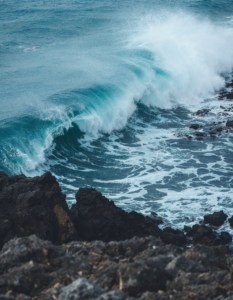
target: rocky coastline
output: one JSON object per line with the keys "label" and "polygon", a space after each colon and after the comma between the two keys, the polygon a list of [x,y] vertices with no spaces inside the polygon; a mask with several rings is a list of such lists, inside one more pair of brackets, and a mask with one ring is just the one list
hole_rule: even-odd
{"label": "rocky coastline", "polygon": [[76,195],[76,203],[69,209],[63,194],[55,177],[49,172],[38,177],[28,178],[23,175],[9,177],[5,172],[0,173],[0,300],[43,299],[49,300],[62,299],[108,300],[135,299],[151,300],[184,299],[233,299],[233,253],[228,244],[233,240],[228,232],[218,232],[214,230],[225,222],[233,226],[233,217],[228,216],[222,211],[205,216],[202,222],[191,227],[185,226],[183,231],[169,227],[161,229],[158,225],[164,221],[154,213],[150,217],[134,212],[127,213],[105,197],[99,192],[92,188],[80,188]]}
{"label": "rocky coastline", "polygon": [[[185,133],[181,132],[180,133],[176,133],[173,135],[179,138],[198,139],[208,138],[208,137],[212,138],[216,138],[222,136],[227,136],[233,132],[233,122],[232,118],[233,106],[232,102],[233,98],[233,80],[229,81],[231,82],[226,83],[225,87],[219,92],[218,99],[220,102],[220,106],[213,111],[208,108],[204,108],[197,111],[191,115],[196,119],[194,123],[188,128],[184,128]],[[216,121],[208,123],[203,123],[201,119],[209,115],[215,116]],[[225,100],[224,106],[221,101]]]}

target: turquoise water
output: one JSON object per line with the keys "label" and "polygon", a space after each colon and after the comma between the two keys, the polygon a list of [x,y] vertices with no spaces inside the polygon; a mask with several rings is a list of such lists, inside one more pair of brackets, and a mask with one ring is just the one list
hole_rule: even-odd
{"label": "turquoise water", "polygon": [[[70,206],[75,201],[74,195],[80,186],[93,186],[127,211],[134,210],[147,214],[155,210],[169,223],[181,228],[185,224],[194,224],[206,213],[222,209],[229,215],[233,215],[232,189],[233,161],[231,132],[218,138],[193,139],[177,138],[174,133],[188,134],[190,124],[199,122],[204,125],[216,120],[223,121],[225,117],[216,115],[219,104],[217,95],[231,76],[233,65],[233,1],[97,1],[0,1],[0,38],[0,90],[1,94],[0,127],[0,168],[10,175],[24,173],[28,176],[38,175],[50,170],[57,178]],[[193,117],[192,113],[202,108],[211,108],[213,112],[204,118]],[[221,105],[227,105],[225,100]]]}

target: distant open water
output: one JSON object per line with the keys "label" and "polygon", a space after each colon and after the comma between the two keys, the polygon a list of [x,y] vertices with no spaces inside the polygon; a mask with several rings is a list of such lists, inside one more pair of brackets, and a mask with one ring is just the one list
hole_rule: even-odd
{"label": "distant open water", "polygon": [[[177,138],[174,133],[189,133],[188,128],[194,121],[201,124],[224,119],[212,113],[205,117],[193,117],[192,113],[202,108],[211,108],[213,113],[220,104],[217,98],[218,91],[225,86],[225,80],[230,78],[233,66],[233,1],[212,0],[154,1],[125,0],[57,1],[1,0],[0,5],[0,105],[0,169],[11,175],[23,173],[30,177],[50,170],[57,178],[70,206],[75,200],[74,196],[79,187],[88,186],[94,187],[127,211],[135,210],[144,214],[156,212],[169,224],[182,229],[184,224],[191,225],[202,219],[204,214],[223,209],[229,216],[233,215],[233,151],[231,134],[216,138],[195,139]],[[226,222],[224,229],[231,232]]]}

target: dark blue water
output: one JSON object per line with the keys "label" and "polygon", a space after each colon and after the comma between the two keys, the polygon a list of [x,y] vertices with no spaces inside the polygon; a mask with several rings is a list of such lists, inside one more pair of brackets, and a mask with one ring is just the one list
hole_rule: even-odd
{"label": "dark blue water", "polygon": [[[217,115],[219,110],[218,91],[224,87],[226,79],[230,78],[233,66],[233,1],[136,1],[132,0],[106,1],[95,0],[89,1],[7,1],[0,2],[1,19],[0,42],[0,90],[1,94],[0,125],[0,168],[10,175],[24,173],[31,177],[49,170],[56,176],[70,205],[74,200],[75,192],[82,186],[93,186],[127,211],[134,210],[147,214],[154,210],[169,222],[179,227],[197,222],[205,213],[223,209],[229,216],[233,214],[232,178],[233,172],[232,134],[228,133],[216,138],[194,139],[180,138],[173,134],[190,134],[189,126],[193,123],[207,124],[213,121],[225,121],[226,117]],[[205,117],[196,117],[191,114],[201,108],[211,108],[211,113]],[[220,105],[228,105],[224,100]]]}

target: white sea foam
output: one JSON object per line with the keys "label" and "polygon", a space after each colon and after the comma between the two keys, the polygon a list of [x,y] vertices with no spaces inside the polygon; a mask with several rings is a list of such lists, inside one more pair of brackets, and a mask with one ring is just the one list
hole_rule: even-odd
{"label": "white sea foam", "polygon": [[[95,73],[98,77],[97,81],[100,86],[110,81],[116,92],[104,94],[104,101],[94,94],[92,101],[84,104],[84,111],[74,119],[83,131],[95,136],[100,132],[109,132],[123,128],[126,124],[128,119],[135,110],[135,102],[141,102],[147,105],[168,109],[178,105],[191,105],[202,101],[206,98],[212,97],[215,92],[225,85],[223,75],[231,71],[233,66],[233,29],[226,26],[220,26],[185,13],[157,13],[130,22],[123,30],[119,29],[110,39],[111,43],[108,47],[102,45],[93,51],[88,50],[83,62],[88,61],[87,66],[90,65],[90,55],[95,62],[91,67],[91,79]],[[117,41],[122,34],[122,43],[115,51],[115,38]],[[89,76],[89,70],[85,68],[86,76]],[[101,73],[100,67],[104,70],[105,75]]]}

